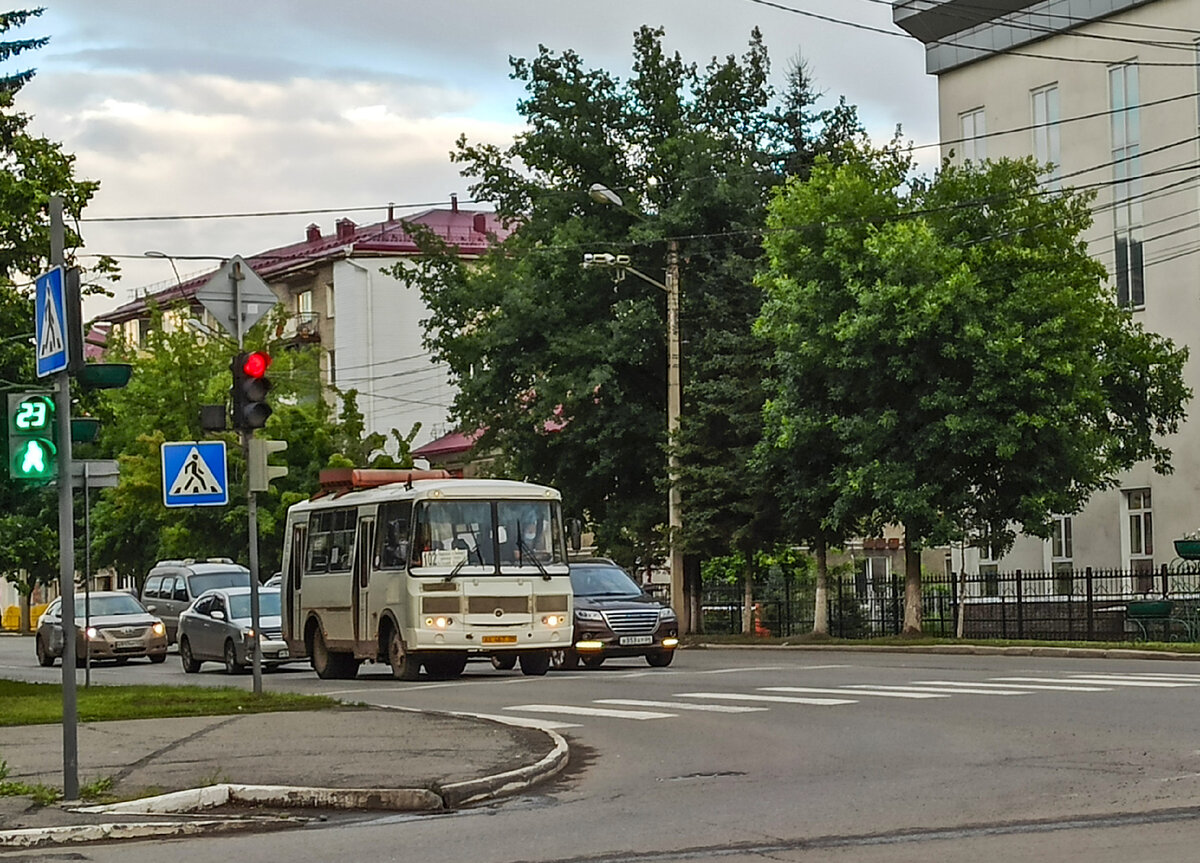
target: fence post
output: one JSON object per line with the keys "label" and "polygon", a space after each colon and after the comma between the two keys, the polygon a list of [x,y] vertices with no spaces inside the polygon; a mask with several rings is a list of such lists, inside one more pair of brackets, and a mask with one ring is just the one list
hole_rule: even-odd
{"label": "fence post", "polygon": [[1162,594],[1163,598],[1167,598],[1169,594],[1169,581],[1168,566],[1165,562],[1161,564]]}
{"label": "fence post", "polygon": [[1086,636],[1088,641],[1095,640],[1094,601],[1093,569],[1089,566],[1085,568]]}

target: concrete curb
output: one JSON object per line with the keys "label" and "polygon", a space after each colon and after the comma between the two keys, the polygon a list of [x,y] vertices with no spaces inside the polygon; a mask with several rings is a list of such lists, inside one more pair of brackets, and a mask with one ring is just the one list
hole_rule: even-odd
{"label": "concrete curb", "polygon": [[787,650],[825,652],[921,653],[955,655],[987,655],[1119,659],[1149,659],[1183,661],[1200,661],[1200,653],[1185,653],[1169,651],[1154,651],[1122,648],[1034,647],[1009,646],[1001,647],[974,645],[836,645],[814,644],[749,644],[699,643],[686,646],[690,649],[719,650]]}
{"label": "concrete curb", "polygon": [[0,831],[0,849],[24,849],[48,846],[126,840],[142,840],[150,838],[237,832],[251,829],[259,831],[295,826],[296,821],[289,819],[256,820],[240,819],[199,819],[185,822],[133,822],[23,829]]}
{"label": "concrete curb", "polygon": [[[439,786],[438,789],[447,807],[453,808],[515,793],[556,774],[565,768],[569,758],[569,747],[564,737],[551,729],[538,726],[537,730],[547,735],[553,743],[553,749],[536,763],[479,779],[462,781]],[[518,726],[515,722],[510,723],[499,717],[488,717],[489,721]],[[477,714],[457,713],[455,715],[480,718]]]}
{"label": "concrete curb", "polygon": [[300,808],[350,809],[401,811],[428,811],[444,808],[442,797],[428,789],[343,789],[223,783],[196,789],[185,790],[126,802],[80,808],[73,811],[88,814],[139,814],[146,815],[187,814],[229,804],[245,804]]}

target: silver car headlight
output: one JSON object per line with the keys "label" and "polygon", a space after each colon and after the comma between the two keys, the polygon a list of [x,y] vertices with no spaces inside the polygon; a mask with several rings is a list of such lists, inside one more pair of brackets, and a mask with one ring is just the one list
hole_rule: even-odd
{"label": "silver car headlight", "polygon": [[151,629],[154,635],[158,636],[162,636],[166,634],[165,625],[161,621],[157,621],[152,625]]}

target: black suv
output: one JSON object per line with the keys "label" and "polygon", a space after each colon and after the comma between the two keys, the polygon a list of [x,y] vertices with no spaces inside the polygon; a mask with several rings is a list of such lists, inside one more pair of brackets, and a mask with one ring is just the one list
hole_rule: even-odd
{"label": "black suv", "polygon": [[671,663],[677,643],[678,621],[674,611],[647,593],[622,569],[613,562],[605,559],[589,559],[571,562],[569,566],[573,592],[574,616],[573,647],[553,652],[551,666],[557,669],[574,669],[581,661],[587,667],[597,668],[609,657],[644,657],[650,666],[665,667]]}

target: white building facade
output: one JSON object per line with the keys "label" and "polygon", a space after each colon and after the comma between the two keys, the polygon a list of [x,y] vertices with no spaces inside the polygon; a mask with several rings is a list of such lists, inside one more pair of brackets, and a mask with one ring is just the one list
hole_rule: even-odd
{"label": "white building facade", "polygon": [[[1184,374],[1193,391],[1200,392],[1200,139],[1200,0],[992,0],[903,0],[894,4],[894,22],[926,45],[927,71],[938,78],[940,133],[944,155],[957,160],[1031,156],[1054,166],[1046,188],[1095,189],[1094,224],[1085,237],[1092,255],[1107,267],[1118,304],[1130,308],[1136,321],[1192,351]],[[1020,536],[1011,552],[998,559],[987,549],[954,550],[949,565],[968,572],[1055,571],[1064,574],[1086,568],[1130,570],[1130,590],[1147,593],[1149,573],[1179,566],[1172,541],[1200,527],[1200,420],[1192,419],[1165,443],[1173,450],[1174,474],[1160,476],[1147,462],[1120,476],[1117,490],[1096,494],[1081,512],[1058,517],[1052,541]]]}

